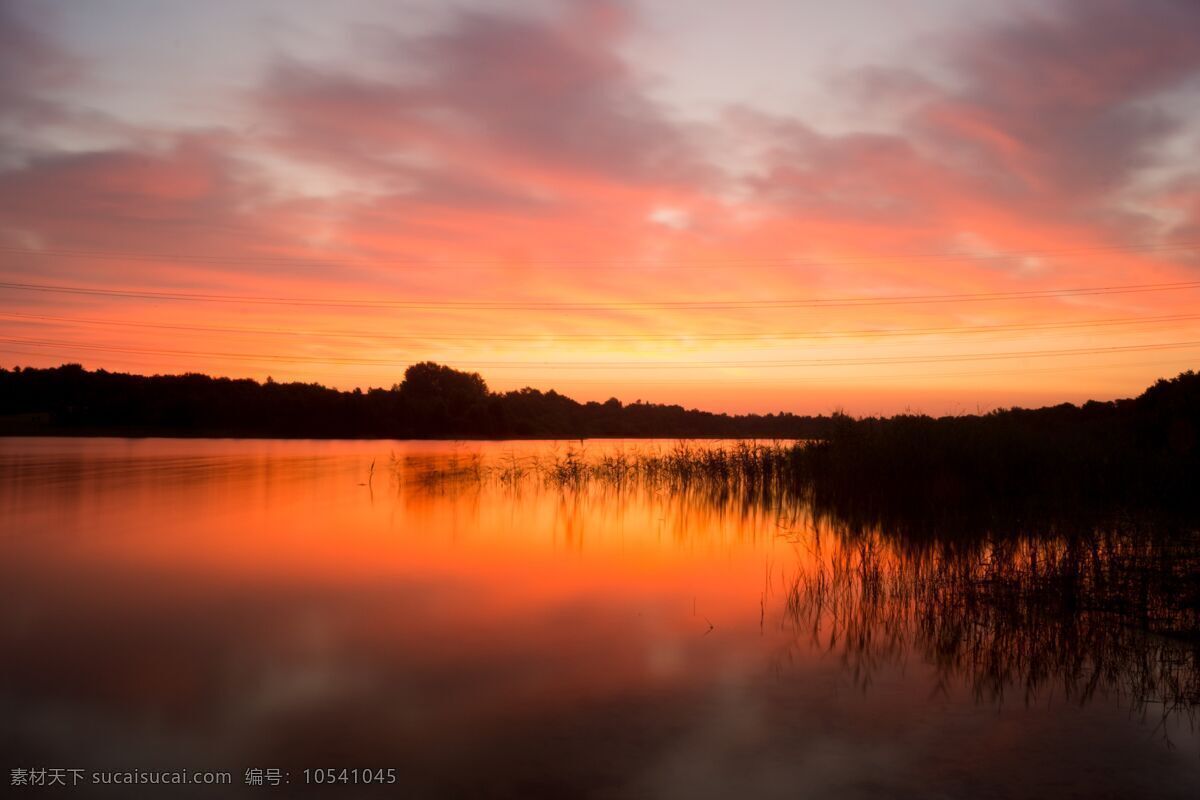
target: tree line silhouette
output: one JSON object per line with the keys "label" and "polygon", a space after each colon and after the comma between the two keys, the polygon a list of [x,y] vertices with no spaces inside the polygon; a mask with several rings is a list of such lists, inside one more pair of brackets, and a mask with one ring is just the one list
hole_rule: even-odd
{"label": "tree line silhouette", "polygon": [[493,393],[480,375],[424,361],[407,368],[402,382],[388,389],[342,391],[316,384],[217,378],[201,374],[143,376],[98,370],[90,371],[75,363],[57,367],[0,369],[0,433],[337,438],[474,438],[706,437],[809,438],[826,433],[833,418],[801,416],[788,413],[728,415],[647,402],[579,402],[556,392],[529,388]]}
{"label": "tree line silhouette", "polygon": [[[1048,510],[1079,523],[1098,511],[1155,509],[1200,512],[1200,376],[1191,371],[1157,382],[1136,398],[938,418],[918,415],[855,419],[845,415],[803,416],[788,413],[728,415],[654,403],[578,402],[551,390],[490,391],[480,375],[425,361],[407,368],[402,382],[389,389],[341,391],[316,384],[264,382],[190,374],[147,377],[65,365],[59,367],[0,369],[0,434],[353,438],[554,438],[625,437],[807,439],[816,442],[773,450],[768,471],[802,494],[818,509],[854,526],[934,533],[943,530],[994,529],[998,521],[1045,520]],[[744,480],[738,462],[725,471]]]}

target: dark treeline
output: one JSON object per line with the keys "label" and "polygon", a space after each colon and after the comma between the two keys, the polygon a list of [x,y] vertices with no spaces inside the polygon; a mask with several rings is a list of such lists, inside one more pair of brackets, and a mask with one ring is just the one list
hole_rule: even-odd
{"label": "dark treeline", "polygon": [[686,452],[672,456],[670,474],[713,476],[712,483],[767,483],[789,493],[801,493],[815,508],[853,527],[882,525],[896,531],[986,530],[1027,520],[1043,524],[1051,512],[1068,524],[1087,527],[1090,515],[1110,516],[1114,510],[1184,512],[1191,519],[1200,508],[1200,376],[1191,371],[1156,383],[1136,398],[1034,409],[1002,409],[987,414],[936,418],[914,415],[859,419],[846,416],[724,415],[650,403],[580,403],[553,391],[490,392],[481,376],[423,362],[408,368],[401,383],[389,389],[343,392],[318,385],[215,378],[197,374],[144,377],[66,365],[48,369],[0,369],[0,433],[277,437],[455,438],[732,437],[820,440],[805,446],[755,451],[754,459]]}
{"label": "dark treeline", "polygon": [[341,391],[316,384],[265,382],[190,374],[147,377],[99,370],[89,371],[74,363],[47,369],[0,369],[0,434],[99,434],[244,437],[449,438],[719,437],[810,438],[823,436],[830,428],[832,417],[807,417],[790,414],[746,415],[717,414],[670,405],[617,401],[580,403],[559,393],[528,388],[506,392],[490,392],[482,376],[427,362],[408,367],[402,382],[389,389]]}
{"label": "dark treeline", "polygon": [[1067,525],[1088,526],[1092,515],[1110,516],[1114,510],[1184,512],[1191,518],[1200,510],[1200,376],[1190,370],[1174,378],[1160,380],[1136,398],[1034,409],[1007,409],[983,415],[937,418],[905,415],[882,419],[835,419],[824,441],[791,454],[793,475],[818,508],[827,510],[846,523],[863,527],[879,525],[902,532],[992,528],[998,519],[1018,524],[1023,520],[1044,524],[1050,511]]}

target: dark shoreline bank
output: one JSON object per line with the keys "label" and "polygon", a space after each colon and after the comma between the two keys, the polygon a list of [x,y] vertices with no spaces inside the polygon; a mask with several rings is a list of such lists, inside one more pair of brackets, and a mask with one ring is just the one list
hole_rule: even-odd
{"label": "dark shoreline bank", "polygon": [[737,439],[782,444],[752,458],[732,450],[728,464],[709,463],[703,454],[681,454],[675,467],[690,475],[697,467],[715,483],[764,481],[773,489],[801,495],[862,525],[891,520],[923,528],[977,526],[998,518],[1091,516],[1093,511],[1152,510],[1194,517],[1200,507],[1200,375],[1190,371],[1158,382],[1133,399],[936,418],[906,414],[888,418],[804,417],[789,414],[728,416],[656,404],[580,403],[551,391],[490,392],[480,376],[425,362],[407,369],[404,381],[389,390],[343,392],[316,385],[217,379],[201,375],[145,377],[86,370],[74,364],[52,369],[0,370],[0,432],[9,435],[170,438],[454,441],[458,440]]}

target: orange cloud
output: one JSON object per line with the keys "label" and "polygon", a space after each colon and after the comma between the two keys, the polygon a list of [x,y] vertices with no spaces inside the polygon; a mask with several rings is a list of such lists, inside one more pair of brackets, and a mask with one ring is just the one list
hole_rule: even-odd
{"label": "orange cloud", "polygon": [[[553,386],[586,399],[642,398],[729,409],[886,411],[925,403],[931,410],[1133,393],[1155,376],[1192,365],[1200,349],[1154,349],[1197,338],[1193,290],[1047,294],[1051,290],[1191,281],[1197,208],[1182,173],[1159,146],[1189,122],[1164,99],[1200,74],[1199,17],[1191,4],[1155,0],[1144,8],[1074,0],[1045,13],[949,34],[931,57],[950,81],[883,66],[858,76],[860,101],[896,111],[889,130],[829,133],[804,118],[743,108],[709,121],[682,120],[662,103],[621,46],[638,22],[632,7],[617,3],[572,3],[552,18],[463,10],[437,33],[373,32],[374,69],[356,70],[291,54],[266,73],[242,110],[253,126],[129,131],[124,145],[64,148],[27,109],[55,107],[57,131],[74,112],[47,91],[51,66],[6,76],[0,95],[22,99],[6,112],[18,146],[0,168],[0,241],[6,282],[128,291],[173,289],[234,299],[183,300],[5,289],[0,305],[0,348],[17,364],[69,361],[141,371],[193,370],[349,385],[391,385],[406,363],[431,358],[484,372],[494,387]],[[9,19],[2,35],[40,53],[57,53],[49,38]],[[1165,185],[1144,182],[1151,166],[1173,175]],[[418,301],[425,306],[394,309],[360,301]],[[887,301],[887,297],[971,295],[957,299]]]}

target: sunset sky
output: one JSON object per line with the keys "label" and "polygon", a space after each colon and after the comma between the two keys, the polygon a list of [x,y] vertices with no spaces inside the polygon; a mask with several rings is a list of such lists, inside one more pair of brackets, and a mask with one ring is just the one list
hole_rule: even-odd
{"label": "sunset sky", "polygon": [[1200,4],[1194,0],[1068,0],[1064,2],[696,0],[221,2],[0,0],[0,364],[46,366],[67,362],[140,373],[198,372],[353,387],[392,386],[408,364],[427,359],[482,373],[492,389],[553,388],[579,399],[641,399],[732,411],[952,412],[1132,395],[1157,378],[1200,366]]}

